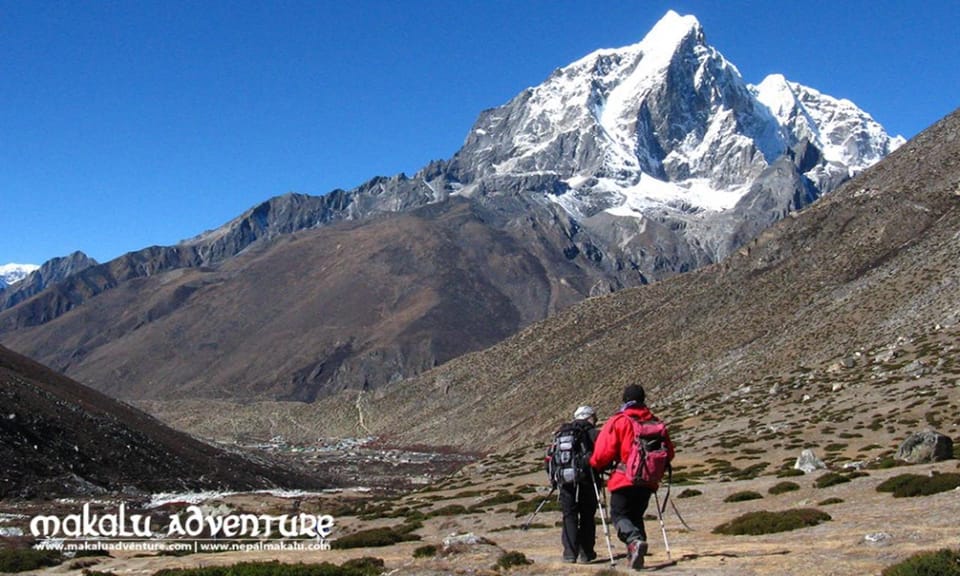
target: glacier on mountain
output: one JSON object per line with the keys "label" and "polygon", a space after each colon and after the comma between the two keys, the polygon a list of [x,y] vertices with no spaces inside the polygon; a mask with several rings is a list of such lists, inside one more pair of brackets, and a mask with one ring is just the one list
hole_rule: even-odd
{"label": "glacier on mountain", "polygon": [[473,179],[496,176],[556,175],[567,189],[551,198],[576,218],[585,218],[604,210],[611,214],[639,216],[651,208],[678,207],[685,213],[731,210],[769,165],[805,141],[821,152],[820,161],[803,172],[823,194],[902,144],[903,138],[890,138],[879,124],[849,101],[837,99],[773,74],[756,86],[746,84],[736,67],[708,44],[697,18],[670,12],[637,44],[618,49],[601,49],[553,73],[543,84],[527,90],[506,105],[484,113],[473,128],[459,157],[473,160]]}

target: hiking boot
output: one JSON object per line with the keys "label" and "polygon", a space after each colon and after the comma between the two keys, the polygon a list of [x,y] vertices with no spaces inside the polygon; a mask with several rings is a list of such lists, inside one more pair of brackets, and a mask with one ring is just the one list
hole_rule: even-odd
{"label": "hiking boot", "polygon": [[576,557],[564,556],[563,558],[563,562],[566,563],[574,563],[578,562]]}
{"label": "hiking boot", "polygon": [[634,540],[627,544],[628,559],[630,567],[636,570],[641,570],[644,566],[645,557],[648,547],[647,542],[642,540]]}
{"label": "hiking boot", "polygon": [[592,563],[597,557],[597,554],[594,552],[589,553],[581,552],[578,559],[579,563],[586,564]]}

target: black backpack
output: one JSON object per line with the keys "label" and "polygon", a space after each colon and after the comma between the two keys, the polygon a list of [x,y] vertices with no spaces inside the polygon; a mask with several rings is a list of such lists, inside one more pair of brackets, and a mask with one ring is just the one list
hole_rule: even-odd
{"label": "black backpack", "polygon": [[548,478],[553,486],[568,485],[591,481],[592,477],[589,465],[589,459],[594,446],[587,427],[576,423],[566,423],[555,434],[552,444],[548,449],[546,458]]}

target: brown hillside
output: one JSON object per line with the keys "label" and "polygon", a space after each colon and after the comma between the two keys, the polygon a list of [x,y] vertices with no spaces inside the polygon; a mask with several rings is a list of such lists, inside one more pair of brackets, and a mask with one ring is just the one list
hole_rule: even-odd
{"label": "brown hillside", "polygon": [[[42,361],[99,390],[127,400],[186,398],[270,399],[305,401],[345,388],[372,388],[427,370],[461,354],[490,346],[537,320],[584,297],[602,273],[563,256],[561,227],[540,225],[555,216],[549,207],[531,207],[527,222],[497,222],[498,215],[467,201],[455,199],[414,212],[357,223],[345,223],[287,235],[236,256],[216,268],[184,268],[126,280],[43,325],[20,327],[3,335],[3,344]],[[0,315],[9,324],[42,297],[36,297]]]}
{"label": "brown hillside", "polygon": [[[960,113],[954,113],[824,200],[774,226],[725,263],[648,286],[590,299],[488,350],[456,360],[417,379],[383,391],[372,403],[366,421],[402,440],[504,447],[515,441],[540,437],[579,403],[592,402],[607,411],[614,409],[622,386],[636,381],[645,385],[655,404],[675,419],[694,418],[713,398],[729,408],[751,405],[732,393],[749,386],[768,400],[798,401],[804,393],[825,401],[819,386],[832,379],[855,412],[858,397],[886,383],[910,381],[896,362],[867,362],[881,353],[904,354],[903,347],[913,343],[916,356],[936,363],[945,383],[934,382],[933,390],[946,386],[956,395],[955,338],[960,304]],[[844,359],[855,359],[862,381],[841,382],[842,377],[810,372]],[[768,390],[779,381],[780,392],[768,396]]]}

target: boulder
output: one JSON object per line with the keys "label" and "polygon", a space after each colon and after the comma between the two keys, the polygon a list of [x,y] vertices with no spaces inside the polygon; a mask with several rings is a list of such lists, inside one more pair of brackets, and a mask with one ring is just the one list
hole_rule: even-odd
{"label": "boulder", "polygon": [[899,460],[914,464],[935,462],[949,459],[953,457],[953,443],[951,438],[932,430],[909,434],[900,446],[895,457]]}
{"label": "boulder", "polygon": [[804,449],[795,462],[794,469],[801,470],[806,473],[810,473],[820,469],[825,469],[826,467],[825,463],[817,457],[811,449]]}

